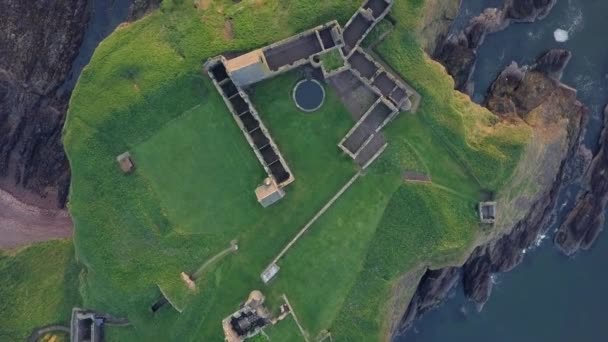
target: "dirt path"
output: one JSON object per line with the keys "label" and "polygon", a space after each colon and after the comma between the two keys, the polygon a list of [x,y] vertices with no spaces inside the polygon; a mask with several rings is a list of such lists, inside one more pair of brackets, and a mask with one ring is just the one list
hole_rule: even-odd
{"label": "dirt path", "polygon": [[73,224],[71,218],[66,210],[49,209],[43,209],[23,203],[7,192],[0,190],[0,249],[11,249],[32,243],[55,239],[71,237]]}
{"label": "dirt path", "polygon": [[69,334],[70,332],[70,328],[66,326],[58,325],[50,325],[43,327],[34,329],[34,330],[29,337],[28,336],[27,342],[35,342],[39,341],[42,337],[48,333],[55,332],[61,332]]}
{"label": "dirt path", "polygon": [[200,277],[205,269],[216,261],[222,258],[230,253],[236,252],[238,249],[237,241],[233,239],[230,243],[230,247],[220,252],[208,260],[201,266],[199,267],[195,273],[191,276],[192,280],[195,280]]}

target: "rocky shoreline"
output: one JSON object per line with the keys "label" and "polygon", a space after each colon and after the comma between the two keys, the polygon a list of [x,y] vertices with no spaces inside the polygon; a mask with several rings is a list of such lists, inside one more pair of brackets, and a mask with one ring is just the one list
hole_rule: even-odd
{"label": "rocky shoreline", "polygon": [[[452,289],[461,281],[465,296],[477,304],[480,309],[490,296],[492,289],[492,274],[510,271],[522,261],[526,250],[535,244],[538,236],[545,233],[554,221],[556,205],[561,189],[580,178],[581,163],[587,163],[577,158],[580,143],[582,139],[587,118],[585,107],[576,100],[576,91],[560,83],[555,77],[567,64],[571,54],[562,50],[554,50],[541,57],[536,65],[530,68],[511,65],[502,72],[492,86],[486,104],[493,112],[502,117],[518,111],[524,118],[535,106],[536,102],[530,92],[520,93],[516,89],[525,89],[544,82],[544,86],[551,83],[553,87],[546,87],[539,98],[546,98],[546,93],[563,92],[560,96],[569,101],[566,107],[571,107],[572,116],[577,119],[572,121],[569,128],[568,147],[555,180],[552,185],[532,206],[525,217],[508,232],[494,240],[475,248],[462,267],[451,267],[435,270],[429,270],[425,273],[411,302],[401,321],[397,334],[401,334],[411,326],[414,320],[429,310],[440,305]],[[525,95],[528,99],[518,98]]]}
{"label": "rocky shoreline", "polygon": [[559,227],[554,239],[555,244],[565,255],[572,255],[581,249],[586,250],[590,248],[604,228],[606,207],[608,203],[608,183],[606,180],[606,171],[608,168],[608,147],[606,146],[608,142],[608,105],[604,110],[604,126],[599,141],[600,149],[594,156],[589,166],[585,171],[582,183],[583,190],[578,195],[576,201],[576,206],[571,210],[566,219]]}
{"label": "rocky shoreline", "polygon": [[[586,108],[576,100],[576,91],[560,82],[561,75],[571,56],[570,52],[562,50],[552,50],[539,58],[533,67],[522,67],[512,64],[500,74],[489,90],[484,105],[501,118],[516,113],[525,121],[531,120],[527,115],[532,112],[548,92],[559,91],[567,106],[572,105],[571,110],[578,113],[579,120],[574,120],[568,129],[568,149],[561,161],[558,173],[549,189],[535,201],[524,218],[502,235],[476,248],[461,267],[449,267],[426,271],[394,335],[400,335],[410,328],[415,320],[428,311],[440,305],[456,285],[462,283],[465,296],[474,302],[480,310],[491,294],[493,284],[492,277],[493,273],[507,272],[520,264],[527,249],[535,245],[537,239],[556,223],[557,203],[562,190],[574,184],[580,185],[582,190],[577,197],[575,206],[558,229],[554,241],[557,247],[565,254],[572,255],[580,249],[589,249],[603,228],[605,219],[604,215],[608,201],[608,184],[605,180],[605,171],[608,166],[608,106],[604,112],[604,125],[599,144],[599,151],[594,155],[583,143],[588,117]],[[468,27],[454,37],[449,37],[443,45],[438,47],[436,57],[454,78],[457,89],[469,93],[473,88],[470,78],[475,66],[476,52],[486,34],[505,28],[512,13],[528,13],[528,16],[518,16],[517,21],[533,21],[547,15],[556,1],[507,1],[503,10],[489,9],[480,16],[473,19]],[[513,7],[518,4],[527,4],[520,11]],[[533,82],[526,81],[532,73],[535,77]],[[542,4],[540,8],[534,4]]]}
{"label": "rocky shoreline", "polygon": [[472,19],[464,30],[450,35],[443,43],[438,45],[432,53],[433,58],[445,66],[447,71],[454,79],[457,89],[470,95],[473,93],[474,87],[471,77],[475,69],[478,48],[483,44],[485,37],[489,34],[504,30],[512,23],[523,22],[533,22],[544,18],[554,6],[557,0],[506,0],[503,8],[488,8],[481,14]]}

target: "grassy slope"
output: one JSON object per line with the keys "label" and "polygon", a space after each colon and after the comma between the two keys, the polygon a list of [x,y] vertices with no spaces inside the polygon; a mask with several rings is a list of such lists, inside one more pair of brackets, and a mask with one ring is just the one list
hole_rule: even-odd
{"label": "grassy slope", "polygon": [[373,45],[376,44],[394,29],[393,24],[389,20],[385,18],[377,24],[370,34],[365,38],[361,44],[365,48],[369,48]]}
{"label": "grassy slope", "polygon": [[[279,324],[266,329],[268,339],[264,338],[259,335],[257,342],[271,341],[284,341],[303,342],[304,340],[294,320],[290,315]],[[251,342],[256,342],[254,338]]]}
{"label": "grassy slope", "polygon": [[[136,328],[111,332],[112,339],[188,339],[194,336],[212,341],[220,338],[219,322],[254,288],[262,286],[257,275],[269,260],[353,173],[353,164],[334,147],[352,123],[331,91],[322,112],[305,117],[296,111],[288,94],[295,79],[292,74],[259,85],[253,99],[297,177],[289,189],[287,198],[276,206],[263,211],[252,198],[252,190],[264,174],[210,82],[200,76],[200,60],[224,51],[250,49],[337,17],[343,24],[361,1],[244,1],[237,5],[228,0],[215,2],[208,11],[194,11],[188,3],[164,2],[162,10],[128,27],[118,30],[98,48],[90,65],[85,70],[73,95],[64,140],[74,172],[70,207],[77,226],[75,241],[78,255],[89,271],[82,284],[86,305],[130,317]],[[335,336],[375,338],[380,331],[387,291],[395,277],[417,263],[444,260],[466,250],[475,232],[473,207],[481,189],[497,190],[508,177],[518,157],[523,139],[496,140],[489,114],[453,93],[450,80],[439,66],[425,58],[412,35],[423,1],[399,1],[392,14],[397,20],[396,30],[379,47],[379,54],[424,95],[422,106],[416,115],[403,115],[389,127],[390,147],[382,158],[314,227],[281,263],[281,276],[264,290],[275,304],[280,293],[286,292],[306,330],[313,336],[330,327]],[[222,249],[237,236],[241,250],[217,264],[199,282],[199,293],[183,298],[178,273],[191,270]],[[147,309],[158,296],[158,283],[186,304],[182,315],[165,308],[154,316]],[[402,169],[429,171],[438,186],[401,184]],[[129,148],[139,168],[135,174],[125,178],[117,169],[113,157]],[[223,16],[232,17],[236,39],[228,41],[222,38]]]}
{"label": "grassy slope", "polygon": [[530,128],[520,125],[498,122],[495,116],[486,109],[474,104],[465,96],[453,90],[453,82],[446,74],[442,66],[428,58],[417,43],[416,32],[425,2],[421,0],[396,1],[391,15],[397,20],[396,29],[377,47],[377,51],[385,61],[409,82],[422,96],[423,100],[419,115],[422,122],[462,165],[483,189],[493,191],[500,189],[508,179],[521,155],[531,133]]}
{"label": "grassy slope", "polygon": [[34,328],[50,324],[68,324],[72,307],[79,304],[80,300],[78,292],[78,276],[80,269],[76,264],[74,258],[74,253],[71,241],[54,241],[34,245],[19,251],[16,255],[0,254],[0,278],[2,282],[0,289],[0,341],[24,341]]}

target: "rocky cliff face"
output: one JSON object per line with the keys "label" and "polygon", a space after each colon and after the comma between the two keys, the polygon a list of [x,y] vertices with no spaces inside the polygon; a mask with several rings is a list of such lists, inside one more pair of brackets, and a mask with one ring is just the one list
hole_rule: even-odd
{"label": "rocky cliff face", "polygon": [[432,57],[444,65],[449,73],[455,80],[456,89],[472,95],[474,85],[470,80],[475,67],[477,51],[488,34],[503,30],[514,22],[532,22],[545,17],[555,4],[557,0],[506,0],[503,8],[488,8],[480,15],[472,19],[464,30],[449,36],[443,44],[438,45]]}
{"label": "rocky cliff face", "polygon": [[[410,327],[414,319],[442,302],[450,290],[461,280],[466,296],[481,306],[488,300],[493,286],[491,278],[492,274],[511,270],[523,260],[523,251],[533,245],[539,235],[547,230],[554,217],[556,202],[561,188],[580,177],[588,159],[581,160],[576,157],[587,117],[585,108],[576,98],[576,91],[560,83],[559,78],[572,55],[566,50],[552,50],[539,58],[536,65],[529,67],[522,67],[512,64],[501,73],[493,84],[486,100],[486,106],[504,120],[519,118],[526,122],[534,128],[535,139],[541,142],[550,158],[538,157],[538,162],[546,164],[541,168],[547,169],[549,165],[557,165],[556,172],[541,176],[548,180],[546,188],[530,201],[525,214],[513,227],[497,227],[499,235],[475,249],[461,268],[452,267],[436,270],[430,270],[424,275],[412,300],[401,322],[401,332]],[[551,145],[556,146],[550,150],[545,147]]]}
{"label": "rocky cliff face", "polygon": [[[558,248],[567,255],[572,255],[580,249],[587,249],[594,243],[604,226],[606,207],[608,203],[608,183],[605,178],[608,165],[608,106],[604,112],[604,126],[599,142],[599,149],[594,155],[583,143],[588,118],[586,109],[576,98],[576,90],[560,83],[561,74],[571,57],[571,52],[557,49],[550,51],[539,58],[533,67],[520,67],[514,63],[507,67],[493,83],[484,104],[487,108],[500,117],[507,120],[520,118],[536,129],[531,145],[533,160],[526,164],[523,160],[523,172],[533,179],[538,189],[546,189],[534,197],[518,196],[513,206],[525,207],[525,215],[513,222],[497,222],[498,235],[475,248],[462,267],[452,267],[436,270],[427,270],[421,280],[408,308],[401,321],[400,332],[408,329],[416,318],[440,304],[452,288],[461,281],[466,296],[482,307],[492,292],[492,274],[509,271],[522,261],[525,250],[535,244],[537,238],[555,223],[557,202],[563,189],[575,184],[582,188],[577,197],[576,204],[558,228],[554,241]],[[507,1],[502,9],[489,9],[471,21],[465,30],[449,38],[435,50],[437,58],[454,78],[458,90],[472,93],[473,87],[470,78],[475,66],[477,48],[481,45],[486,34],[503,29],[513,21],[533,21],[546,16],[556,1],[549,0],[519,1]],[[499,207],[501,213],[513,214],[514,210],[503,210]]]}
{"label": "rocky cliff face", "polygon": [[[64,85],[82,43],[93,0],[58,0],[54,1],[38,0],[27,1],[13,0],[0,0],[0,132],[0,187],[11,192],[19,198],[43,207],[63,207],[66,203],[70,178],[69,166],[61,142],[61,133],[73,85]],[[136,19],[159,4],[161,0],[134,0],[129,18]],[[112,2],[108,1],[106,6],[111,6]]]}
{"label": "rocky cliff face", "polygon": [[419,39],[423,48],[429,55],[433,55],[438,46],[444,42],[455,19],[458,15],[461,3],[461,0],[425,0],[425,10],[423,14],[421,26],[418,33]]}
{"label": "rocky cliff face", "polygon": [[1,184],[10,189],[15,185],[30,190],[43,197],[52,197],[60,206],[65,203],[69,181],[69,169],[61,143],[61,133],[70,92],[59,91],[81,44],[87,19],[87,0],[62,0],[50,2],[42,0],[27,1],[11,0],[0,0],[0,11],[2,18],[0,25],[0,108],[0,175],[3,179]]}
{"label": "rocky cliff face", "polygon": [[160,4],[163,0],[133,0],[130,9],[130,13],[127,21],[133,21],[139,19],[152,10],[157,9]]}
{"label": "rocky cliff face", "polygon": [[574,208],[569,214],[565,221],[561,224],[555,237],[555,243],[561,251],[568,255],[572,255],[580,249],[588,249],[593,244],[604,227],[606,207],[608,203],[608,183],[606,180],[606,170],[608,170],[608,106],[604,111],[604,127],[600,139],[600,149],[594,157],[589,167],[585,173],[582,185],[584,190],[580,193]]}

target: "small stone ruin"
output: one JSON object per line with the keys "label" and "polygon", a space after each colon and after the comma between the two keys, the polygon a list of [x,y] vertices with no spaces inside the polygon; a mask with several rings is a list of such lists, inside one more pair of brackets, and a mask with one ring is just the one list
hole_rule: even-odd
{"label": "small stone ruin", "polygon": [[119,165],[121,170],[126,174],[130,173],[134,170],[135,166],[129,152],[125,152],[117,157],[116,159]]}
{"label": "small stone ruin", "polygon": [[495,202],[480,202],[478,207],[480,219],[481,222],[485,224],[494,224],[496,220],[496,209],[497,203]]}

